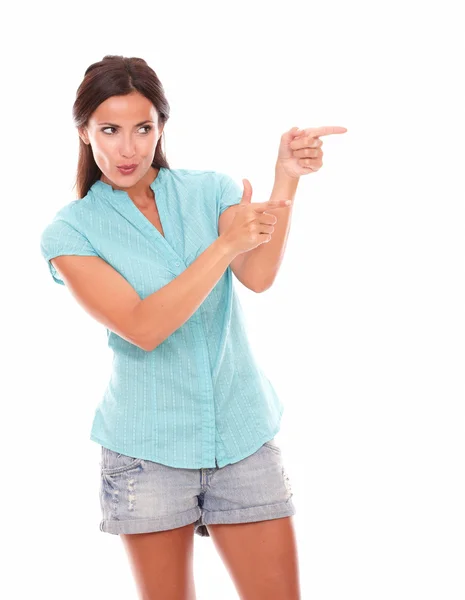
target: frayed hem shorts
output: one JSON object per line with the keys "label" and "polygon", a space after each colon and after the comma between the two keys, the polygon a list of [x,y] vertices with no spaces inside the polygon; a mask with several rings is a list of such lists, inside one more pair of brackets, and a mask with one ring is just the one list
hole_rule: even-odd
{"label": "frayed hem shorts", "polygon": [[126,456],[102,446],[100,501],[102,516],[99,530],[112,534],[146,533],[171,529],[195,523],[195,534],[209,537],[207,524],[252,522],[290,516],[296,513],[292,498],[291,486],[283,465],[281,450],[273,438],[261,446],[256,452],[242,460],[222,467],[194,469],[176,468],[144,459]]}

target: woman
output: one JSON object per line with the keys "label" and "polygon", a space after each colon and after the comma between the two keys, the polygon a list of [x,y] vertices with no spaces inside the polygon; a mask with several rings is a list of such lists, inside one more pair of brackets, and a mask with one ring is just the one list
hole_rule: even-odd
{"label": "woman", "polygon": [[269,202],[251,203],[252,188],[246,179],[244,193],[229,175],[212,171],[171,169],[161,148],[161,137],[170,109],[161,84],[154,71],[142,59],[107,56],[87,69],[72,110],[80,141],[77,183],[78,199],[64,206],[41,234],[41,251],[57,284],[65,285],[89,314],[107,328],[108,343],[114,356],[110,381],[95,412],[90,438],[102,446],[100,502],[102,511],[101,530],[122,537],[142,598],[195,598],[193,570],[193,532],[213,539],[243,598],[299,598],[296,543],[291,518],[295,513],[290,485],[282,463],[281,450],[273,439],[279,430],[283,407],[271,383],[258,365],[248,343],[241,307],[233,286],[232,273],[247,287],[259,293],[269,287],[276,274],[288,231],[291,207],[300,175],[321,167],[321,140],[295,128],[283,135],[278,155],[275,186]]}

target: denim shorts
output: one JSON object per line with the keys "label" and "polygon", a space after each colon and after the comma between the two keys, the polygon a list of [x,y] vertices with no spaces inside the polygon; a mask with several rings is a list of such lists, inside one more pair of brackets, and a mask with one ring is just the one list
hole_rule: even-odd
{"label": "denim shorts", "polygon": [[197,469],[177,468],[148,460],[126,456],[102,446],[100,501],[102,516],[99,530],[113,534],[145,533],[173,529],[195,523],[195,534],[209,537],[207,524],[251,522],[279,518],[294,515],[296,511],[293,503],[291,486],[283,464],[281,449],[272,438],[251,455],[239,461],[222,467]]}

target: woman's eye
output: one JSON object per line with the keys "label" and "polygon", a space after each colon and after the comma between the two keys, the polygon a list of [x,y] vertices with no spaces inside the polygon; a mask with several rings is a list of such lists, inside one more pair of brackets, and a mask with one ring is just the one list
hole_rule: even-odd
{"label": "woman's eye", "polygon": [[[146,125],[148,126],[143,126],[139,129],[145,129],[147,130],[144,135],[148,134],[149,132],[152,128],[150,125]],[[107,129],[115,130],[115,127],[105,127],[107,128],[103,128],[101,131],[105,133]],[[111,132],[110,134],[106,134],[109,135],[113,135]]]}

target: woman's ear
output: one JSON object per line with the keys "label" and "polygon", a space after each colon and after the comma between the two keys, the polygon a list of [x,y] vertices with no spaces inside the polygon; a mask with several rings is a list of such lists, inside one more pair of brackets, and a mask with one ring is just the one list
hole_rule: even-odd
{"label": "woman's ear", "polygon": [[86,128],[84,127],[80,127],[79,129],[78,127],[78,132],[79,136],[83,142],[87,145],[89,144],[89,141]]}

